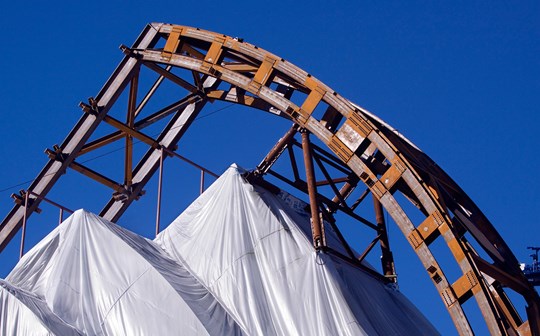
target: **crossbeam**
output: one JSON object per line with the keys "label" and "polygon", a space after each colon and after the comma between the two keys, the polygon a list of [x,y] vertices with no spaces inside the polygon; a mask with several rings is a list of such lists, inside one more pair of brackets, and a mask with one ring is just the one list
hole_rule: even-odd
{"label": "crossbeam", "polygon": [[[320,252],[339,253],[319,246],[324,245],[324,233],[317,230],[321,215],[328,219],[338,210],[377,231],[378,241],[384,243],[381,219],[375,225],[354,212],[369,194],[380,203],[409,242],[445,303],[458,332],[462,335],[471,335],[473,331],[462,305],[471,298],[475,299],[490,332],[501,336],[527,335],[540,336],[540,297],[523,274],[513,253],[488,219],[460,187],[424,153],[379,118],[343,97],[315,77],[282,58],[256,46],[225,35],[194,28],[164,24],[155,24],[147,26],[131,48],[124,47],[125,57],[95,99],[91,99],[85,113],[61,145],[48,152],[51,158],[27,191],[45,196],[70,166],[80,167],[73,163],[77,157],[125,137],[125,179],[122,187],[131,191],[122,197],[112,197],[100,214],[115,222],[142,191],[144,186],[162,163],[164,150],[172,150],[206,103],[221,100],[256,108],[287,118],[319,140],[329,152],[306,141],[301,144],[294,139],[280,147],[278,157],[287,150],[294,178],[290,179],[271,170],[273,158],[265,172],[309,195],[314,229],[315,246]],[[135,120],[165,79],[188,91],[195,100],[186,100],[170,105],[139,121]],[[0,225],[0,252],[6,246],[29,215],[38,210],[40,200],[19,200]],[[461,274],[457,281],[450,282],[444,271],[448,260],[436,259],[429,246],[436,240],[442,241],[456,260]],[[111,118],[108,111],[131,82],[126,122]],[[159,76],[136,107],[139,73],[140,68],[148,68]],[[512,286],[526,302],[527,320],[521,321],[502,285]],[[146,137],[141,129],[166,117],[171,119],[157,138]],[[132,170],[133,139],[149,144],[150,148]],[[90,138],[99,124],[109,122],[119,130],[91,142]],[[302,180],[293,147],[303,148],[306,181]],[[411,214],[398,195],[403,195],[417,207],[424,218],[420,221],[412,220],[418,213]],[[486,260],[467,245],[467,239],[472,239],[491,260]],[[366,191],[352,203],[349,199],[360,182]],[[316,181],[312,158],[316,161],[326,181]],[[329,199],[316,190],[327,184],[334,194]],[[385,260],[384,272],[391,276],[390,258]],[[337,177],[330,175],[330,167],[344,175]],[[156,48],[158,40],[165,41],[165,48]],[[119,184],[101,179],[116,189]],[[339,189],[336,183],[345,183]],[[325,114],[315,113],[316,108]]]}
{"label": "crossbeam", "polygon": [[[51,158],[28,189],[30,191],[41,195],[46,196],[53,186],[73,161],[81,149],[101,122],[126,86],[129,82],[135,70],[139,64],[139,60],[125,55],[122,61],[104,87],[96,97],[96,102],[100,109],[99,114],[84,114],[61,145],[62,153],[65,153],[66,159],[61,162]],[[38,198],[30,207],[26,208],[16,205],[12,209],[4,219],[0,225],[0,252],[3,250],[22,225],[23,216],[30,216],[37,208],[40,202]],[[132,48],[143,49],[154,46],[157,40],[157,32],[152,26],[147,26]]]}

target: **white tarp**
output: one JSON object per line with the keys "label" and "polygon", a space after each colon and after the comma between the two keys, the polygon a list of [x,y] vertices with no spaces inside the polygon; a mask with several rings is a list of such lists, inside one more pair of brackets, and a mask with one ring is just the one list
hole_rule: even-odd
{"label": "white tarp", "polygon": [[165,230],[154,240],[161,246],[177,261],[187,266],[190,270],[215,296],[249,335],[434,335],[439,334],[419,311],[399,292],[363,271],[337,258],[314,250],[306,232],[310,232],[309,218],[301,215],[286,204],[283,198],[246,182],[241,175],[241,170],[234,165],[227,171]]}
{"label": "white tarp", "polygon": [[67,324],[52,312],[44,301],[33,294],[20,289],[13,286],[4,280],[0,280],[0,335],[18,335],[49,336],[56,335],[75,336],[84,335],[68,324]]}
{"label": "white tarp", "polygon": [[[335,256],[314,250],[311,243],[309,216],[303,210],[305,204],[284,192],[277,196],[244,180],[239,169],[234,165],[152,242],[83,210],[77,211],[25,255],[5,280],[0,280],[0,330],[3,335],[261,335],[432,335],[439,334],[424,317],[400,292],[364,271]],[[328,242],[331,246],[344,252],[334,233],[327,227]]]}
{"label": "white tarp", "polygon": [[[183,266],[169,258],[156,244],[86,211],[78,210],[23,257],[6,279],[10,283],[44,300],[55,315],[87,335],[169,335],[173,334],[190,335],[241,335],[242,331],[216,300]],[[2,317],[2,322],[17,319],[18,315],[12,312],[9,316]],[[38,323],[28,320],[27,329],[39,328]],[[3,309],[2,316],[7,313]]]}

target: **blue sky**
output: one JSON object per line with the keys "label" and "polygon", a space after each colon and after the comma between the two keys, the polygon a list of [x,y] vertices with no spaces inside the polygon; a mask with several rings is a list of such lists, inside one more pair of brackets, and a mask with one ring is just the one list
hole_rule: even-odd
{"label": "blue sky", "polygon": [[[534,1],[506,2],[501,1],[405,2],[312,1],[308,2],[238,2],[234,3],[165,1],[153,2],[33,2],[5,2],[0,18],[3,33],[0,42],[1,114],[0,133],[3,141],[0,164],[0,210],[6,215],[12,205],[9,195],[27,186],[11,187],[34,178],[47,161],[42,150],[62,141],[81,114],[78,102],[96,94],[121,59],[120,44],[130,45],[147,22],[165,22],[193,26],[243,38],[288,60],[311,73],[341,94],[387,121],[413,141],[454,178],[487,215],[521,261],[529,261],[527,246],[540,245],[538,222],[535,213],[540,207],[538,172],[540,168],[538,128],[540,124],[540,3]],[[219,172],[233,161],[250,168],[255,166],[288,125],[258,112],[232,107],[201,120],[191,135],[204,150],[182,147],[180,152]],[[402,289],[444,334],[452,334],[452,325],[434,289],[424,291],[420,286],[432,286],[409,250],[396,251]],[[1,278],[7,273],[18,247],[14,245],[0,256]],[[71,198],[71,207],[82,207],[96,198],[92,193]],[[178,198],[178,205],[172,204],[164,220],[174,218],[189,201]],[[129,212],[126,219],[135,227],[146,225],[138,214]],[[79,182],[66,175],[66,186],[59,189],[54,196],[76,186]],[[142,199],[140,207],[151,214],[155,205]],[[34,240],[38,240],[48,229],[36,227]],[[220,106],[210,106],[203,113],[217,111]],[[416,278],[425,277],[427,281],[418,285]],[[398,242],[395,246],[407,249],[407,245]]]}

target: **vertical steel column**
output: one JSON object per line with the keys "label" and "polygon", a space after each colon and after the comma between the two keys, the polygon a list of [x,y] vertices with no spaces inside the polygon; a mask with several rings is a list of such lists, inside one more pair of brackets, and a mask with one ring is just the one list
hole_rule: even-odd
{"label": "vertical steel column", "polygon": [[26,232],[27,222],[28,212],[28,208],[29,194],[27,190],[25,193],[24,204],[24,208],[21,237],[20,252],[20,258],[22,258],[24,254],[24,249]]}
{"label": "vertical steel column", "polygon": [[157,236],[159,234],[160,230],[160,219],[161,205],[162,183],[163,171],[164,155],[164,151],[162,147],[160,154],[159,165],[158,187],[157,202],[156,223],[155,235]]}
{"label": "vertical steel column", "polygon": [[314,247],[318,249],[325,246],[325,242],[319,209],[318,208],[316,184],[315,176],[313,166],[313,161],[311,148],[308,131],[304,129],[301,130],[302,138],[302,144],[304,161],[310,205],[311,213],[311,223]]}
{"label": "vertical steel column", "polygon": [[58,222],[59,226],[61,224],[63,220],[63,215],[64,211],[61,207],[59,210],[59,224]]}
{"label": "vertical steel column", "polygon": [[[138,87],[138,77],[140,69],[140,64],[136,69],[136,71],[132,78],[130,82],[128,104],[126,123],[129,127],[133,129],[134,125],[136,106],[137,95]],[[126,133],[125,166],[125,176],[124,185],[129,192],[132,182],[133,154],[133,139],[132,135]]]}
{"label": "vertical steel column", "polygon": [[[85,113],[68,135],[60,147],[65,157],[62,161],[51,158],[30,186],[28,190],[45,197],[73,161],[123,91],[132,76],[135,67],[139,65],[139,60],[130,56],[126,55],[94,100],[99,111],[96,115]],[[25,211],[20,204],[16,204],[0,224],[0,251],[2,251],[22,226],[22,217],[26,214],[28,218],[38,207],[41,200],[39,197],[34,199],[31,205]],[[155,26],[148,25],[134,44],[132,48],[139,49],[151,48],[157,43],[159,36]]]}
{"label": "vertical steel column", "polygon": [[374,195],[373,200],[376,219],[377,224],[377,228],[382,255],[381,257],[382,269],[384,275],[390,278],[391,282],[397,282],[397,279],[395,277],[395,267],[392,253],[390,249],[384,216],[382,204],[380,202]]}
{"label": "vertical steel column", "polygon": [[204,191],[205,174],[205,171],[203,170],[201,170],[201,174],[200,187],[200,193],[201,195]]}

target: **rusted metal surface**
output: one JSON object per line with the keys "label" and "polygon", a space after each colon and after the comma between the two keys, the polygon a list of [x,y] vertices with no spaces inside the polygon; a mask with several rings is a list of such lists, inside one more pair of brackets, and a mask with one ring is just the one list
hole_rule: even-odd
{"label": "rusted metal surface", "polygon": [[[127,126],[127,129],[132,130],[134,126],[135,114],[136,107],[138,86],[139,70],[137,70],[133,76],[130,83],[129,91],[128,106],[125,126]],[[125,130],[124,131],[126,140],[125,149],[125,174],[124,185],[129,189],[132,183],[132,175],[133,153],[133,135]],[[106,117],[104,120],[108,119]]]}
{"label": "rusted metal surface", "polygon": [[[333,212],[342,211],[377,231],[377,238],[386,257],[383,268],[383,274],[395,273],[390,265],[391,255],[385,251],[388,242],[382,229],[384,222],[379,210],[382,205],[414,249],[446,306],[459,333],[466,336],[473,333],[462,306],[464,302],[475,298],[491,333],[495,335],[540,335],[540,298],[524,276],[514,255],[486,217],[461,188],[424,153],[375,116],[341,96],[319,80],[289,62],[258,47],[231,37],[195,28],[166,24],[152,24],[147,27],[131,49],[124,47],[125,58],[98,95],[88,103],[87,111],[61,146],[50,152],[51,158],[28,190],[45,196],[68,167],[78,167],[74,158],[121,139],[126,138],[125,180],[122,185],[101,179],[112,187],[118,187],[124,198],[112,198],[101,213],[105,218],[116,221],[133,201],[142,194],[144,186],[158,169],[162,150],[171,151],[199,112],[208,101],[221,100],[252,107],[289,119],[321,141],[332,152],[318,157],[316,146],[303,152],[310,157],[304,160],[306,177],[303,182],[294,154],[294,135],[281,142],[267,157],[262,173],[277,177],[309,195],[312,217],[320,220],[319,203],[326,207],[322,214],[328,218]],[[145,117],[136,120],[148,101],[166,79],[188,93],[184,98]],[[26,207],[18,203],[0,225],[0,250],[5,246],[21,226],[23,217],[37,211],[38,199]],[[446,260],[436,260],[429,245],[442,239],[460,267],[461,275],[455,283],[449,282],[444,273]],[[135,78],[141,65],[157,73],[159,77],[150,87],[139,105],[135,107],[138,82]],[[125,124],[107,115],[111,106],[130,82],[130,99]],[[522,322],[504,291],[504,285],[512,288],[526,300],[527,320]],[[370,192],[374,196],[377,225],[354,212]],[[146,143],[151,147],[135,167],[131,170],[130,137]],[[286,151],[289,155],[293,177],[288,178],[268,168]],[[398,193],[404,196],[425,216],[419,223],[413,222],[397,198]],[[142,134],[142,129],[164,118],[171,119],[156,140]],[[90,136],[102,121],[110,124],[118,130],[89,143]],[[466,232],[492,260],[486,260],[470,247],[465,237]],[[367,190],[353,202],[349,198],[360,183]],[[314,180],[313,157],[325,180]],[[187,70],[189,75],[183,78],[170,72],[176,67]],[[332,195],[327,197],[316,190],[329,186]],[[323,233],[314,229],[314,237],[324,237]],[[164,48],[154,48],[159,39],[163,42]],[[329,167],[343,175],[333,177]],[[292,97],[301,96],[301,102],[294,103]],[[317,117],[316,110],[325,111],[322,117]],[[219,87],[219,83],[226,83],[228,88]]]}
{"label": "rusted metal surface", "polygon": [[311,216],[311,223],[314,247],[318,249],[326,245],[321,219],[321,215],[319,209],[319,203],[317,199],[317,189],[315,183],[315,173],[313,167],[313,160],[308,131],[301,129],[303,152],[304,162],[306,174],[307,186],[310,204]]}
{"label": "rusted metal surface", "polygon": [[73,213],[74,211],[56,202],[41,195],[35,193],[31,191],[27,191],[30,197],[31,196],[35,196],[35,198],[54,206],[55,207],[59,209],[60,213],[60,219],[62,219],[63,214],[64,212]]}
{"label": "rusted metal surface", "polygon": [[380,202],[377,198],[373,198],[374,207],[376,220],[378,229],[378,240],[380,245],[381,251],[381,261],[383,273],[386,276],[390,278],[395,282],[396,280],[396,275],[394,261],[392,253],[390,249],[390,245],[387,232],[386,226],[386,222],[384,216],[382,204]]}
{"label": "rusted metal surface", "polygon": [[[172,55],[167,63],[197,71],[219,75],[220,79],[242,88],[269,102],[276,108],[286,113],[296,122],[309,130],[330,147],[339,158],[349,165],[385,207],[406,236],[411,235],[416,229],[392,195],[398,183],[404,183],[411,191],[415,201],[424,213],[431,214],[437,211],[441,212],[445,223],[449,230],[445,231],[444,239],[449,243],[462,237],[458,228],[454,228],[447,208],[436,196],[409,162],[411,158],[399,152],[396,147],[385,135],[385,125],[376,125],[370,117],[361,110],[303,71],[282,60],[273,63],[267,60],[280,59],[259,48],[221,36],[218,43],[213,43],[217,37],[209,32],[184,27],[178,38],[187,41],[194,39],[207,41],[214,44],[213,53],[222,59],[213,60],[211,65],[200,63],[193,59],[187,60],[181,55]],[[288,81],[290,85],[306,91],[310,94],[315,91],[311,98],[300,107],[284,97],[272,93],[269,87],[262,84],[260,79],[254,77],[258,74],[265,79],[273,76]],[[241,76],[229,69],[220,66],[220,60],[224,60],[228,49],[243,53],[260,62],[260,66],[254,74],[253,80],[248,76]],[[317,100],[316,95],[321,95],[321,99],[346,118],[344,125],[336,131],[332,132],[311,116],[309,111]],[[390,162],[390,166],[395,166],[382,181],[356,153],[362,154],[372,144]],[[436,269],[435,285],[443,294],[450,285],[428,248],[429,243],[422,240],[416,248],[417,253],[427,269]],[[504,334],[507,330],[496,321],[499,315],[490,305],[489,292],[485,288],[474,298],[478,300],[488,324],[493,332],[498,329]],[[460,333],[467,334],[471,332],[468,322],[459,304],[453,304],[449,310]],[[470,271],[477,272],[469,259],[460,257],[460,248],[452,250],[464,274]],[[149,60],[159,60],[151,51],[144,51],[142,58]],[[480,237],[485,247],[492,250],[484,236],[473,233],[473,237]],[[498,245],[497,249],[503,249],[507,255],[509,250],[504,243]],[[516,269],[516,264],[504,266]],[[216,51],[219,45],[222,49],[220,53]],[[269,70],[269,63],[272,63],[273,70]],[[163,27],[165,33],[169,28]],[[375,128],[382,132],[374,132]]]}
{"label": "rusted metal surface", "polygon": [[255,174],[265,174],[272,166],[278,158],[283,152],[291,142],[294,136],[298,130],[298,124],[294,124],[289,130],[276,144],[257,167]]}
{"label": "rusted metal surface", "polygon": [[[158,168],[161,154],[161,150],[157,148],[150,148],[139,162],[134,169],[133,174],[134,187],[129,192],[124,199],[112,197],[100,213],[101,216],[110,221],[116,222],[127,209],[131,203],[143,194],[144,187],[150,178]],[[175,145],[189,126],[202,107],[203,106],[199,105],[190,108],[171,121],[168,126],[168,130],[161,134],[159,141],[164,148]]]}
{"label": "rusted metal surface", "polygon": [[[99,114],[95,115],[84,115],[74,127],[61,146],[63,153],[67,154],[66,160],[62,162],[51,159],[33,182],[28,189],[29,190],[41,195],[46,196],[56,182],[75,158],[78,152],[90,137],[119,95],[118,91],[121,91],[127,84],[138,61],[131,57],[125,57],[121,63],[107,82],[96,98],[101,109]],[[19,206],[15,206],[5,218],[0,225],[0,250],[4,249],[6,245],[11,239],[22,225],[22,220],[25,210]],[[156,43],[157,33],[155,27],[147,26],[143,31],[141,35],[134,45],[134,48],[147,48],[152,46]],[[39,201],[33,203],[27,210],[31,213],[37,209]]]}

